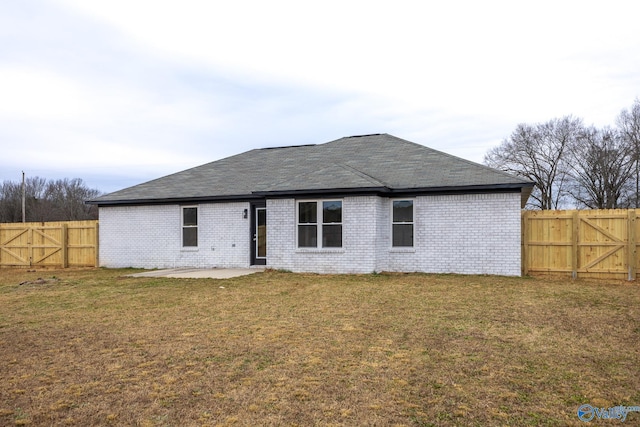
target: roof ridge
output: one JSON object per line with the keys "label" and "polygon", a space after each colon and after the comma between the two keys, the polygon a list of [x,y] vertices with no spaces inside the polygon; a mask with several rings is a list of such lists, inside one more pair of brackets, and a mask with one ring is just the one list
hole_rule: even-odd
{"label": "roof ridge", "polygon": [[456,159],[456,160],[465,162],[465,163],[483,168],[489,170],[493,172],[497,172],[505,176],[509,177],[513,179],[518,179],[525,183],[531,182],[518,176],[507,172],[497,168],[493,168],[484,164],[476,162],[439,150],[411,141],[406,140],[395,136],[387,134],[390,137],[431,151],[447,157]]}
{"label": "roof ridge", "polygon": [[371,134],[354,135],[350,136],[344,137],[341,139],[353,138],[357,138],[374,136],[386,135],[383,133],[373,133]]}
{"label": "roof ridge", "polygon": [[306,147],[315,146],[318,144],[300,144],[298,145],[280,146],[268,147],[264,147],[256,150],[272,150],[276,149],[293,148]]}
{"label": "roof ridge", "polygon": [[389,184],[370,175],[352,166],[345,163],[339,162],[337,165],[350,170],[358,174],[362,177],[366,179],[371,181],[373,183],[389,188]]}
{"label": "roof ridge", "polygon": [[310,170],[296,175],[292,178],[288,178],[275,182],[270,183],[269,187],[277,187],[282,184],[289,183],[292,181],[301,181],[301,178],[319,173],[322,173],[329,170],[334,167],[338,167],[343,169],[350,173],[354,174],[367,181],[378,186],[388,188],[388,185],[383,182],[360,171],[355,168],[340,162],[334,162],[327,165],[319,169]]}

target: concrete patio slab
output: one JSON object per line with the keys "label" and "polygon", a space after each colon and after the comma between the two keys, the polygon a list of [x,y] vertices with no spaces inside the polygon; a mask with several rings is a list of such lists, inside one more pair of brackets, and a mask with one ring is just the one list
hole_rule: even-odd
{"label": "concrete patio slab", "polygon": [[225,279],[242,276],[264,271],[264,267],[257,267],[253,268],[218,268],[210,269],[180,268],[155,270],[127,275],[127,277],[158,277],[181,278],[202,278]]}

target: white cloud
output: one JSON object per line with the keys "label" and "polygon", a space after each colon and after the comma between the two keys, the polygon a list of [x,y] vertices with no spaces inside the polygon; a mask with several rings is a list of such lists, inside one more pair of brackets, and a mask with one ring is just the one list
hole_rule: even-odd
{"label": "white cloud", "polygon": [[68,78],[49,71],[17,66],[1,66],[0,71],[0,115],[13,119],[32,119],[53,121],[62,120],[70,121],[90,117],[93,112],[90,104],[84,94],[82,88]]}
{"label": "white cloud", "polygon": [[640,41],[635,33],[639,2],[548,1],[529,3],[506,1],[327,1],[320,3],[281,0],[228,2],[187,0],[181,2],[132,0],[89,1],[71,0],[25,0],[0,6],[0,142],[4,148],[0,160],[0,181],[19,167],[53,173],[57,164],[63,177],[89,173],[123,176],[123,181],[152,178],[257,147],[305,143],[318,143],[353,134],[386,132],[479,162],[486,150],[506,138],[519,122],[535,122],[572,114],[599,125],[612,124],[619,111],[640,95]]}
{"label": "white cloud", "polygon": [[522,115],[548,109],[551,103],[569,110],[577,101],[588,98],[587,92],[607,90],[598,69],[583,66],[580,59],[589,52],[610,50],[612,46],[638,46],[632,10],[640,11],[634,2],[613,2],[605,9],[600,2],[560,2],[543,1],[528,5],[503,1],[476,2],[468,1],[440,2],[404,1],[394,3],[370,1],[328,1],[319,3],[279,0],[268,2],[257,1],[225,2],[187,1],[178,3],[150,1],[112,1],[106,4],[68,0],[64,2],[115,26],[141,44],[175,57],[263,79],[269,78],[386,97],[392,102],[405,104],[408,109],[430,105],[450,111],[470,114],[494,110],[498,114],[520,111]]}

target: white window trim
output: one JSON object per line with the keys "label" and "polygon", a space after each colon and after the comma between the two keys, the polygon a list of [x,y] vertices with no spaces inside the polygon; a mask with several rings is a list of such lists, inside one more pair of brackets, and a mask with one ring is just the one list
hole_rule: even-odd
{"label": "white window trim", "polygon": [[[344,252],[344,199],[302,199],[300,200],[296,200],[296,221],[295,246],[297,252]],[[322,233],[324,225],[338,225],[342,226],[341,241],[339,247],[322,247]],[[342,207],[341,223],[323,223],[323,202],[340,202]],[[298,246],[299,242],[299,226],[304,225],[312,225],[316,225],[317,233],[316,237],[317,245],[316,247],[302,247]],[[315,202],[317,211],[316,215],[317,223],[299,223],[299,203]]]}
{"label": "white window trim", "polygon": [[[390,211],[390,239],[389,243],[391,252],[415,252],[416,242],[416,198],[396,198],[394,199],[390,199],[390,203],[389,207]],[[413,242],[412,246],[394,246],[393,243],[394,237],[393,230],[393,226],[396,224],[411,224],[413,227]],[[397,222],[397,223],[393,221],[393,201],[412,201],[412,214],[413,222]]]}
{"label": "white window trim", "polygon": [[[180,247],[182,251],[194,251],[198,250],[200,242],[200,233],[199,229],[200,221],[200,209],[198,205],[181,205],[180,208]],[[184,246],[184,228],[196,228],[197,232],[197,246]],[[196,210],[197,225],[193,226],[188,226],[184,225],[184,208],[195,208]]]}

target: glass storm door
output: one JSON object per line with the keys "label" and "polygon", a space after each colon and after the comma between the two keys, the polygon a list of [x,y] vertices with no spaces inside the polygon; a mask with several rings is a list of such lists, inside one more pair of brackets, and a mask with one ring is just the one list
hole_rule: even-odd
{"label": "glass storm door", "polygon": [[266,219],[266,208],[262,207],[257,207],[255,210],[255,233],[254,237],[255,245],[255,254],[256,264],[259,261],[266,261],[267,251],[267,235],[266,228],[267,224]]}

